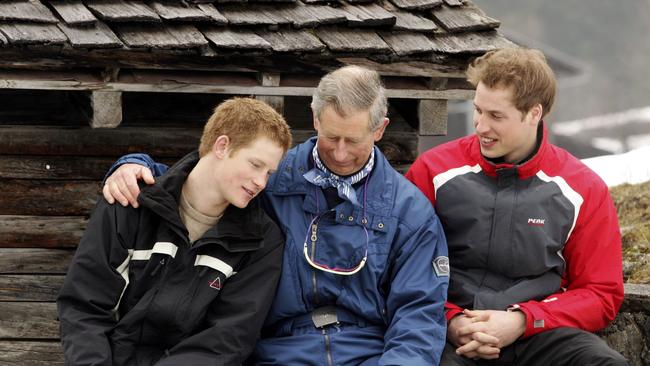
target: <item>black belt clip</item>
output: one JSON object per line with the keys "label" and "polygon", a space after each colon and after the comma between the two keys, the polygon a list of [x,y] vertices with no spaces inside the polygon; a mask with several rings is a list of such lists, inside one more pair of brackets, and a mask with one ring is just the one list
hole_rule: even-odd
{"label": "black belt clip", "polygon": [[323,328],[330,325],[339,325],[339,320],[337,314],[337,308],[334,306],[326,306],[314,309],[312,313],[312,322],[316,328]]}

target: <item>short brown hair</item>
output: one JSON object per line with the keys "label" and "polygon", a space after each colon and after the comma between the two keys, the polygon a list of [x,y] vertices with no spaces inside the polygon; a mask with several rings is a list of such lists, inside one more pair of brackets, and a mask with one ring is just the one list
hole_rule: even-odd
{"label": "short brown hair", "polygon": [[230,140],[230,154],[247,145],[260,136],[265,136],[277,143],[285,152],[290,148],[292,141],[290,129],[283,117],[266,103],[252,98],[231,98],[218,105],[209,119],[204,128],[199,148],[199,153],[201,157],[205,156],[211,149],[218,137],[224,135],[228,136]]}
{"label": "short brown hair", "polygon": [[506,48],[489,52],[473,61],[467,69],[467,79],[475,88],[480,82],[489,88],[508,88],[512,90],[513,105],[522,113],[526,113],[534,106],[539,103],[544,108],[542,117],[546,116],[553,106],[556,90],[556,79],[542,52],[534,49],[514,48]]}

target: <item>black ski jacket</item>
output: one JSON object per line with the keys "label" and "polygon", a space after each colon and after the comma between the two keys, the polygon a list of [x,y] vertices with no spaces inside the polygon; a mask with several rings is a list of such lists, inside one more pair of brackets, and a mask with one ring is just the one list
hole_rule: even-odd
{"label": "black ski jacket", "polygon": [[239,365],[252,351],[274,295],[281,268],[284,239],[276,224],[269,219],[254,198],[244,210],[230,205],[218,223],[190,246],[187,231],[178,214],[178,201],[183,183],[199,159],[197,151],[182,159],[152,186],[143,187],[139,198],[140,208],[124,207],[99,200],[72,262],[57,301],[66,365]]}

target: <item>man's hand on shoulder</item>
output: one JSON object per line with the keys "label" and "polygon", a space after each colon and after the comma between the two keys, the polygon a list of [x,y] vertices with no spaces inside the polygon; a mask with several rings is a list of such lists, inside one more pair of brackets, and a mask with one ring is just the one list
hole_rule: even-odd
{"label": "man's hand on shoulder", "polygon": [[118,167],[106,180],[102,190],[104,198],[112,205],[115,201],[126,207],[130,204],[137,209],[138,206],[137,197],[140,191],[137,181],[141,179],[148,184],[153,184],[155,180],[149,168],[138,164],[125,164]]}

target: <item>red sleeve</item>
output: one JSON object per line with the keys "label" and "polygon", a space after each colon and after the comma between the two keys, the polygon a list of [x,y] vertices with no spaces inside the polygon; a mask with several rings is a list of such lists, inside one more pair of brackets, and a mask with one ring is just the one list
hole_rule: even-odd
{"label": "red sleeve", "polygon": [[445,304],[445,316],[448,323],[454,316],[463,312],[463,309],[453,303],[447,302]]}
{"label": "red sleeve", "polygon": [[563,287],[567,290],[552,295],[541,301],[530,301],[514,305],[526,314],[527,326],[524,337],[559,327],[574,327],[589,331],[596,331],[605,327],[613,320],[623,300],[624,293],[622,271],[621,239],[616,210],[606,187],[595,187],[596,192],[583,203],[576,226],[565,247],[563,253],[567,265],[563,278]]}
{"label": "red sleeve", "polygon": [[433,183],[433,176],[431,169],[427,165],[425,161],[427,153],[425,153],[416,159],[405,175],[405,177],[419,188],[429,200],[435,208],[435,191]]}

